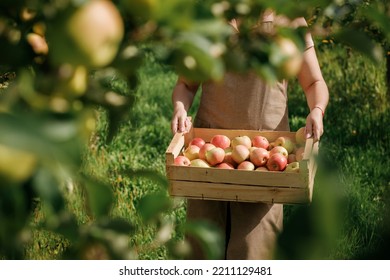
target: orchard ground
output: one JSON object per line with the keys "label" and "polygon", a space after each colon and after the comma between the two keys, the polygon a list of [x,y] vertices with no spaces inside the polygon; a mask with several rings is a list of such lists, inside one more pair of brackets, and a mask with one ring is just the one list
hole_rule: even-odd
{"label": "orchard ground", "polygon": [[[388,156],[390,111],[385,82],[385,64],[377,65],[343,47],[318,43],[318,54],[324,76],[330,91],[330,103],[325,115],[325,133],[321,139],[319,165],[314,188],[313,203],[309,206],[285,205],[285,230],[281,237],[278,258],[289,259],[341,259],[380,258],[383,245],[389,237],[388,227],[384,224],[388,210],[386,195],[390,186],[390,160]],[[149,179],[125,177],[120,171],[124,168],[141,169],[151,169],[160,174],[165,175],[165,151],[171,139],[170,122],[172,112],[171,93],[177,77],[170,69],[158,64],[153,57],[149,57],[145,66],[140,69],[139,75],[141,82],[135,96],[136,103],[132,110],[130,119],[124,124],[111,144],[105,145],[106,115],[97,108],[98,123],[96,132],[91,139],[85,158],[85,171],[110,183],[115,193],[115,206],[112,211],[113,215],[136,221],[137,231],[130,239],[131,245],[137,251],[139,259],[167,259],[167,249],[155,242],[155,226],[141,222],[136,210],[137,204],[141,197],[160,188],[157,183]],[[59,235],[34,229],[32,245],[27,248],[27,259],[57,259],[68,246],[68,242]],[[291,131],[295,131],[304,124],[308,111],[304,95],[297,82],[293,79],[289,83],[289,110]],[[87,223],[90,218],[85,212],[82,201],[83,194],[75,183],[73,192],[69,194],[69,207],[76,213],[80,223]],[[185,200],[176,200],[173,212],[166,214],[174,217],[179,225],[185,223]],[[38,206],[32,221],[37,225],[44,217]],[[119,79],[112,81],[113,86],[126,88],[126,84]],[[190,112],[193,117],[199,100],[199,93]],[[173,234],[172,239],[183,239],[178,230]]]}

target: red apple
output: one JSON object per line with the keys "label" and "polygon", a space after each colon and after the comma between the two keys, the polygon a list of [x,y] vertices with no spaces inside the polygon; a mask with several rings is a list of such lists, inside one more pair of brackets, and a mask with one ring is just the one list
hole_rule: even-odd
{"label": "red apple", "polygon": [[177,156],[174,160],[174,164],[180,166],[189,166],[191,162],[190,161],[186,156],[181,155]]}
{"label": "red apple", "polygon": [[210,166],[206,161],[198,158],[199,159],[195,159],[191,161],[190,166],[193,167],[200,167],[209,168]]}
{"label": "red apple", "polygon": [[250,153],[248,147],[244,145],[238,145],[234,147],[233,148],[232,153],[232,157],[234,161],[238,164],[239,164],[249,158]]}
{"label": "red apple", "polygon": [[290,153],[292,154],[289,154],[287,158],[288,162],[289,163],[296,162],[297,161],[296,156],[296,154],[294,153]]}
{"label": "red apple", "polygon": [[259,135],[252,137],[252,145],[253,147],[257,147],[261,148],[268,149],[269,145],[269,142],[267,138],[263,136]]}
{"label": "red apple", "polygon": [[264,166],[269,158],[269,151],[263,148],[254,148],[250,153],[250,161],[256,166]]}
{"label": "red apple", "polygon": [[240,163],[237,167],[237,169],[244,170],[253,170],[255,169],[255,165],[252,162],[248,161],[244,161]]}
{"label": "red apple", "polygon": [[280,146],[284,147],[287,151],[289,153],[291,153],[293,151],[294,147],[295,146],[293,141],[290,137],[284,136],[280,136],[275,140],[275,144],[276,146]]}
{"label": "red apple", "polygon": [[198,146],[194,145],[190,145],[184,150],[183,154],[190,160],[194,160],[193,159],[199,158],[199,154],[200,148]]}
{"label": "red apple", "polygon": [[295,140],[297,144],[297,145],[302,146],[304,146],[306,141],[305,128],[306,127],[302,127],[298,129],[295,133]]}
{"label": "red apple", "polygon": [[216,164],[216,168],[225,169],[235,169],[235,168],[232,164],[225,162],[223,162],[221,163],[217,165]]}
{"label": "red apple", "polygon": [[205,156],[207,151],[212,149],[216,147],[212,144],[210,143],[206,143],[200,148],[199,153],[199,158],[205,160],[206,160],[206,156]]}
{"label": "red apple", "polygon": [[283,154],[279,153],[274,153],[276,154],[271,155],[267,162],[267,166],[268,170],[273,171],[283,171],[286,167],[287,163],[287,159]]}
{"label": "red apple", "polygon": [[229,147],[231,142],[230,138],[225,135],[215,135],[211,138],[210,143],[212,144],[223,149],[225,149]]}
{"label": "red apple", "polygon": [[293,163],[288,163],[284,171],[286,172],[299,173],[300,169],[300,167],[299,162],[291,162]]}
{"label": "red apple", "polygon": [[197,138],[194,138],[190,141],[189,146],[191,145],[195,145],[199,147],[200,148],[206,143],[205,140],[199,137],[195,137]]}
{"label": "red apple", "polygon": [[207,162],[212,166],[214,166],[218,164],[223,162],[225,155],[225,153],[223,149],[219,147],[215,147],[215,148],[208,150],[205,155],[206,159]]}
{"label": "red apple", "polygon": [[286,160],[288,156],[288,152],[285,147],[280,146],[276,146],[269,151],[270,157],[274,154],[278,154],[277,153],[281,154],[286,157]]}
{"label": "red apple", "polygon": [[231,141],[231,145],[233,148],[238,145],[243,145],[247,147],[248,149],[252,146],[252,142],[250,138],[248,136],[244,135],[242,136],[238,136],[234,137]]}

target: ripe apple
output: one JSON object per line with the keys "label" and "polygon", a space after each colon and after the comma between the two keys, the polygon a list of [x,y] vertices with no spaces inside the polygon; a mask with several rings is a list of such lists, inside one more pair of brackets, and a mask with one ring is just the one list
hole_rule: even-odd
{"label": "ripe apple", "polygon": [[254,170],[257,171],[269,171],[266,166],[261,166],[259,167],[258,167]]}
{"label": "ripe apple", "polygon": [[180,155],[178,156],[174,159],[174,164],[180,166],[189,166],[191,162],[186,156]]}
{"label": "ripe apple", "polygon": [[113,2],[105,0],[97,0],[93,1],[85,1],[75,9],[69,5],[68,9],[57,15],[52,23],[47,27],[47,34],[50,52],[48,53],[51,58],[51,62],[60,65],[66,63],[73,65],[83,65],[90,68],[103,67],[112,62],[118,51],[123,38],[124,38],[125,28],[122,16],[117,7]]}
{"label": "ripe apple", "polygon": [[300,169],[300,167],[299,162],[291,162],[293,163],[288,163],[285,169],[285,172],[299,173]]}
{"label": "ripe apple", "polygon": [[237,146],[233,147],[232,153],[232,157],[234,161],[238,164],[248,159],[250,154],[248,147],[244,145],[235,145]]}
{"label": "ripe apple", "polygon": [[232,148],[230,147],[226,149],[225,150],[225,156],[223,162],[230,164],[234,167],[236,167],[237,163],[233,160],[232,155]]}
{"label": "ripe apple", "polygon": [[210,143],[212,144],[223,149],[225,149],[229,147],[231,142],[230,138],[225,135],[215,135],[211,138]]}
{"label": "ripe apple", "polygon": [[207,162],[212,166],[214,166],[218,164],[223,162],[225,155],[225,153],[223,149],[219,147],[215,147],[215,148],[208,150],[205,155],[206,159]]}
{"label": "ripe apple", "polygon": [[216,164],[216,168],[225,169],[235,169],[235,168],[232,164],[225,162],[223,162],[221,163],[217,165]]}
{"label": "ripe apple", "polygon": [[306,141],[305,128],[306,127],[302,127],[298,129],[295,133],[295,140],[297,144],[297,145],[302,146],[304,146]]}
{"label": "ripe apple", "polygon": [[190,142],[189,145],[195,145],[199,147],[200,148],[206,143],[205,140],[199,137],[195,137],[197,138],[193,138]]}
{"label": "ripe apple", "polygon": [[240,163],[237,167],[237,169],[244,170],[253,170],[255,169],[255,165],[252,162],[248,161],[244,161]]}
{"label": "ripe apple", "polygon": [[276,153],[272,155],[271,155],[267,162],[267,166],[268,170],[273,171],[282,171],[286,168],[287,162],[287,157],[280,153]]}
{"label": "ripe apple", "polygon": [[264,166],[269,158],[269,151],[263,148],[254,148],[250,153],[250,161],[256,166]]}
{"label": "ripe apple", "polygon": [[295,155],[296,155],[296,159],[298,162],[302,160],[304,155],[304,147],[300,147],[296,150]]}
{"label": "ripe apple", "polygon": [[292,154],[289,154],[287,158],[288,162],[289,163],[296,162],[297,161],[296,156],[296,154],[294,153],[290,153]]}
{"label": "ripe apple", "polygon": [[280,146],[284,147],[287,151],[289,153],[291,153],[293,150],[295,145],[294,144],[293,140],[291,138],[284,136],[280,136],[275,140],[275,144],[276,146]]}
{"label": "ripe apple", "polygon": [[303,60],[303,56],[301,52],[296,45],[291,39],[287,38],[280,37],[275,40],[275,42],[278,47],[278,53],[274,55],[271,53],[271,61],[273,56],[277,57],[278,62],[278,73],[281,78],[286,78],[295,77],[298,73],[300,71]]}
{"label": "ripe apple", "polygon": [[269,151],[270,157],[274,154],[278,153],[281,154],[286,157],[287,160],[288,155],[288,151],[282,146],[276,146]]}
{"label": "ripe apple", "polygon": [[194,145],[190,145],[184,150],[183,154],[190,160],[194,160],[193,159],[199,158],[199,154],[200,148],[198,146]]}
{"label": "ripe apple", "polygon": [[244,135],[242,136],[238,136],[234,137],[231,141],[231,145],[233,148],[238,145],[243,145],[247,147],[248,149],[252,146],[252,142],[248,135]]}
{"label": "ripe apple", "polygon": [[200,148],[199,153],[199,158],[205,160],[206,160],[206,152],[211,149],[216,148],[213,144],[209,143],[206,143]]}
{"label": "ripe apple", "polygon": [[253,147],[257,147],[261,148],[268,149],[269,145],[269,142],[267,138],[263,136],[259,135],[252,137],[252,145]]}
{"label": "ripe apple", "polygon": [[270,142],[268,147],[268,151],[272,150],[275,146],[276,148],[276,145],[274,141],[272,142]]}
{"label": "ripe apple", "polygon": [[198,158],[199,159],[195,159],[191,161],[190,166],[193,167],[200,167],[209,168],[210,166],[206,161]]}

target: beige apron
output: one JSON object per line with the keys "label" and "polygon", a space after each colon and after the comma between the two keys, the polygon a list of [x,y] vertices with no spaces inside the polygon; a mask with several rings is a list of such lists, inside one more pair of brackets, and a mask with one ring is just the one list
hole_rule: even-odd
{"label": "beige apron", "polygon": [[[202,94],[199,109],[194,123],[195,127],[260,130],[289,130],[287,107],[286,85],[284,82],[271,85],[266,84],[254,74],[243,75],[228,73],[220,84],[210,83],[202,84]],[[199,200],[188,200],[187,209],[187,220],[206,219],[215,223],[225,232],[226,240],[225,254],[224,259],[272,259],[278,235],[282,229],[283,217],[283,206],[279,204],[249,203]],[[194,240],[190,240],[194,248],[193,259],[204,259],[201,249]]]}

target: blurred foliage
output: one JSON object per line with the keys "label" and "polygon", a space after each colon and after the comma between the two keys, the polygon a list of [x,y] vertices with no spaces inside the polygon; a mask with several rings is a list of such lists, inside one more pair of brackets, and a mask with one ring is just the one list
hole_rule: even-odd
{"label": "blurred foliage", "polygon": [[[288,38],[294,42],[299,50],[303,49],[305,28],[278,27],[271,32],[255,27],[260,13],[269,7],[291,19],[300,16],[308,17],[312,33],[318,36],[333,38],[363,52],[376,61],[381,60],[389,40],[388,21],[389,9],[385,1],[298,1],[234,0],[230,1],[132,0],[105,1],[69,0],[6,0],[0,2],[0,131],[0,253],[2,259],[24,259],[24,247],[31,241],[31,217],[39,207],[45,212],[38,228],[65,238],[70,245],[62,249],[59,258],[80,259],[128,259],[137,258],[136,248],[129,246],[129,238],[136,230],[133,222],[114,215],[115,192],[111,182],[83,171],[84,156],[96,128],[96,110],[103,110],[107,117],[107,132],[104,139],[108,144],[113,141],[124,120],[131,119],[138,85],[138,70],[150,52],[159,61],[192,80],[221,79],[225,71],[254,71],[269,81],[291,76],[282,70],[288,58],[277,43],[280,37]],[[137,201],[137,210],[144,222],[156,224],[156,238],[151,243],[168,245],[175,257],[181,257],[179,247],[184,245],[171,242],[171,235],[175,230],[175,220],[165,214],[174,208],[168,196],[165,179],[151,172],[130,167],[117,171],[124,176],[154,179],[161,188]],[[82,190],[88,215],[87,221],[79,222],[67,201],[68,185],[75,185]],[[208,258],[214,258],[215,250],[211,250],[219,241],[207,225],[197,224],[183,228],[199,236],[209,250]],[[227,23],[232,18],[243,21],[238,34]],[[118,78],[125,86],[120,88],[111,82]]]}

